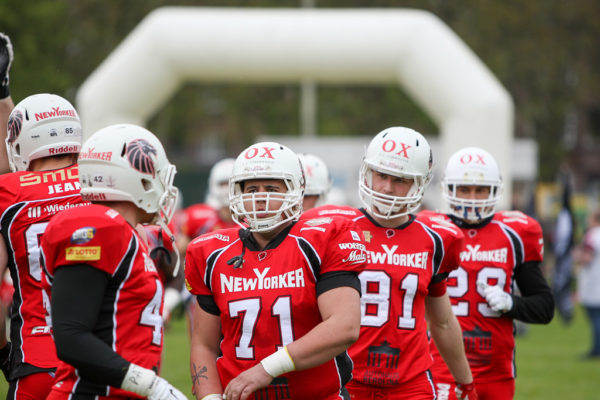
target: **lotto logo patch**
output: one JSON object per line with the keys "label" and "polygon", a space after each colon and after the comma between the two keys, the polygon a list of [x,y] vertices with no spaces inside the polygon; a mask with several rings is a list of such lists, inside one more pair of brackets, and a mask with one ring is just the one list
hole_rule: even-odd
{"label": "lotto logo patch", "polygon": [[95,261],[100,260],[101,248],[100,246],[81,246],[77,247],[69,247],[66,249],[66,253],[65,257],[67,261]]}

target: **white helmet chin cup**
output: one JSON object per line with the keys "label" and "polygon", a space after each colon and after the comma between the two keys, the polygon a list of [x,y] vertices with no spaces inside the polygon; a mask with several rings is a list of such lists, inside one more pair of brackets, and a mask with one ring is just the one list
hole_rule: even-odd
{"label": "white helmet chin cup", "polygon": [[80,152],[82,137],[82,129],[79,117],[75,109],[65,98],[52,94],[36,94],[26,98],[16,105],[9,116],[6,143],[9,164],[12,171],[27,171],[32,160],[41,158],[76,153]]}
{"label": "white helmet chin cup", "polygon": [[[497,205],[501,197],[503,189],[502,179],[498,165],[493,156],[485,150],[475,147],[467,147],[456,152],[449,158],[441,184],[442,194],[449,207],[449,212],[456,217],[466,221],[477,222],[489,217],[494,214]],[[470,199],[457,197],[457,186],[473,186],[471,185],[489,187],[489,196],[484,199]]]}
{"label": "white helmet chin cup", "polygon": [[127,124],[107,126],[93,134],[83,145],[78,160],[82,199],[89,201],[128,201],[150,214],[155,214],[154,223],[167,225],[174,213],[177,205],[178,190],[173,184],[176,168],[168,160],[162,145],[153,133],[139,126]]}
{"label": "white helmet chin cup", "polygon": [[229,206],[229,194],[228,183],[231,176],[235,159],[231,158],[226,158],[216,163],[210,170],[208,192],[206,198],[206,203],[214,209],[220,209]]}
{"label": "white helmet chin cup", "polygon": [[[421,203],[424,191],[431,178],[432,162],[432,152],[426,139],[419,133],[411,129],[403,127],[391,127],[380,132],[370,142],[362,162],[359,177],[359,196],[366,209],[373,215],[385,219],[394,219],[411,213],[417,210]],[[414,180],[412,186],[405,196],[395,196],[375,191],[372,186],[373,171]]]}
{"label": "white helmet chin cup", "polygon": [[318,196],[317,205],[324,203],[332,184],[332,180],[327,166],[323,160],[312,154],[302,153],[298,154],[303,170],[306,183],[304,196]]}
{"label": "white helmet chin cup", "polygon": [[[302,202],[304,191],[304,177],[298,156],[292,150],[285,146],[274,142],[263,142],[252,145],[243,151],[235,161],[229,184],[229,200],[233,218],[235,222],[244,227],[248,226],[252,232],[268,232],[289,221],[297,219],[302,212]],[[265,179],[280,180],[284,182],[288,190],[284,193],[259,192],[255,193],[243,193],[243,186],[247,180]],[[266,201],[267,214],[264,210],[256,210],[257,201]],[[282,201],[281,206],[276,210],[272,210],[269,206],[272,201]],[[244,203],[251,204],[251,208],[246,208]]]}

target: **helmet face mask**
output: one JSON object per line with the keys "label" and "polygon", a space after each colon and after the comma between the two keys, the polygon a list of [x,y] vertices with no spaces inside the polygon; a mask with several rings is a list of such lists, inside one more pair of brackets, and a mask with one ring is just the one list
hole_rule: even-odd
{"label": "helmet face mask", "polygon": [[[242,152],[235,161],[229,184],[229,194],[230,208],[234,221],[245,228],[247,224],[251,232],[269,232],[290,221],[297,219],[302,211],[302,201],[304,190],[304,176],[298,157],[294,152],[285,146],[272,142],[263,142],[251,146]],[[285,186],[286,192],[256,192],[248,193],[244,192],[245,185],[257,180],[281,180]],[[258,202],[265,202],[265,207],[259,207]],[[281,203],[278,208],[274,209],[273,204]]]}
{"label": "helmet face mask", "polygon": [[75,154],[80,151],[82,138],[82,129],[79,117],[73,106],[66,100],[59,96],[51,94],[36,94],[26,98],[16,105],[9,116],[6,143],[9,164],[12,171],[24,171],[29,169],[31,161],[41,158],[69,154]]}
{"label": "helmet face mask", "polygon": [[[361,166],[359,177],[359,196],[365,207],[372,215],[384,219],[395,219],[409,214],[417,210],[421,203],[425,189],[431,179],[432,155],[429,145],[424,137],[419,133],[409,128],[393,127],[382,131],[373,138],[368,147]],[[402,196],[383,193],[375,190],[373,184],[373,177],[374,173],[379,173],[407,179],[413,182],[406,194]]]}
{"label": "helmet face mask", "polygon": [[78,162],[82,199],[90,201],[129,201],[149,214],[155,215],[152,223],[166,226],[175,212],[178,194],[177,188],[173,184],[176,169],[174,165],[170,164],[161,143],[152,133],[141,127],[127,124],[108,126],[96,132],[83,144]]}
{"label": "helmet face mask", "polygon": [[[450,213],[458,218],[471,223],[476,223],[493,215],[502,194],[503,186],[501,175],[496,161],[491,154],[481,148],[469,147],[458,151],[449,158],[442,182],[442,194],[449,207]],[[459,193],[462,186],[487,187],[487,196],[483,195],[465,197]],[[482,194],[481,188],[478,192]]]}

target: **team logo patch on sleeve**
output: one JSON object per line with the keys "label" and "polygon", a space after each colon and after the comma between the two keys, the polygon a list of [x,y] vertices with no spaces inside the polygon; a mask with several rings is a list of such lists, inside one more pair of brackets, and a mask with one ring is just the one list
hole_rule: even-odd
{"label": "team logo patch on sleeve", "polygon": [[96,261],[100,260],[101,250],[101,246],[79,246],[75,247],[70,247],[66,248],[66,252],[65,259],[68,261]]}
{"label": "team logo patch on sleeve", "polygon": [[96,229],[93,227],[84,227],[78,229],[71,234],[70,242],[74,244],[84,244],[92,240],[95,235]]}

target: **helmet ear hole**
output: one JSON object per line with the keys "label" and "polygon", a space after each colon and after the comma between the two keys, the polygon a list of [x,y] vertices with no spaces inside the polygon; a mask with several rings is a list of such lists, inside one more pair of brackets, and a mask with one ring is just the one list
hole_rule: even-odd
{"label": "helmet ear hole", "polygon": [[20,144],[17,144],[15,147],[15,151],[17,155],[20,155],[21,154],[20,149]]}
{"label": "helmet ear hole", "polygon": [[121,154],[121,157],[125,157],[127,145],[127,143],[123,143]]}
{"label": "helmet ear hole", "polygon": [[143,187],[146,192],[151,190],[152,188],[152,184],[149,180],[145,179],[142,179],[142,185]]}

